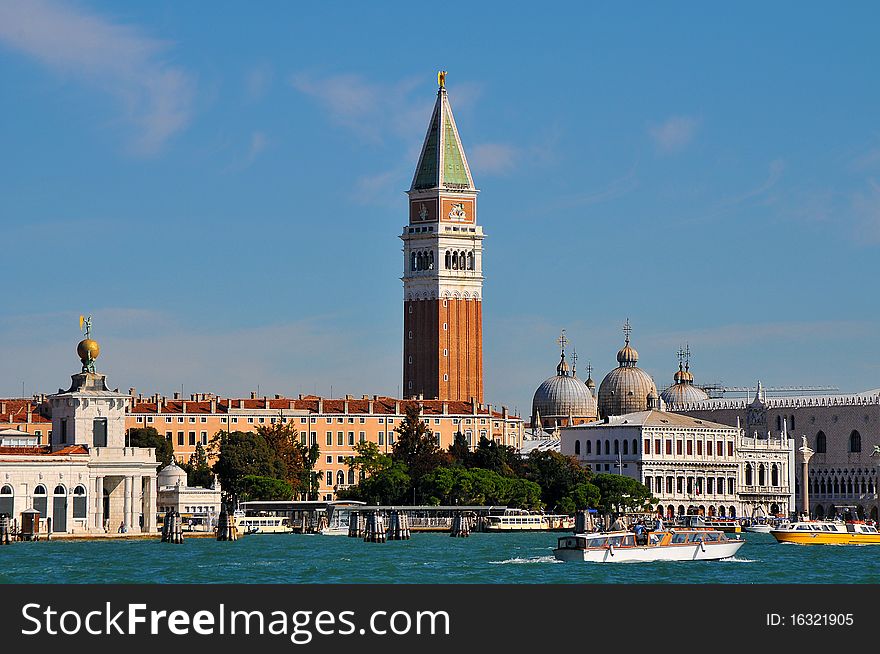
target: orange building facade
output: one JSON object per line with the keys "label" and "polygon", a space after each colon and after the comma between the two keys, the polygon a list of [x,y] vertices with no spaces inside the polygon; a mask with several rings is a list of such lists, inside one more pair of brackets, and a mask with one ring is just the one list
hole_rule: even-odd
{"label": "orange building facade", "polygon": [[409,192],[409,221],[402,233],[404,260],[404,336],[403,387],[405,397],[482,403],[483,399],[482,346],[482,229],[477,223],[477,195],[443,82],[442,81]]}

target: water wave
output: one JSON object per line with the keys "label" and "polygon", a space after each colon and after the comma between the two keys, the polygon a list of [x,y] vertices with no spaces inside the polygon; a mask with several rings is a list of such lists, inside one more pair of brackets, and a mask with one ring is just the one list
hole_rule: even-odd
{"label": "water wave", "polygon": [[538,556],[540,557],[523,558],[517,557],[500,561],[490,561],[489,564],[525,564],[546,563],[550,563],[554,564],[563,562],[557,559],[553,556]]}
{"label": "water wave", "polygon": [[722,562],[749,563],[753,563],[757,561],[755,560],[740,558],[735,556],[724,558],[719,560]]}

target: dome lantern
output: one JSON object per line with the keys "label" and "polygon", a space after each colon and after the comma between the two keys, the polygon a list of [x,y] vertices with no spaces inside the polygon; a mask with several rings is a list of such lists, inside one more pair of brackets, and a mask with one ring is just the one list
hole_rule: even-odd
{"label": "dome lantern", "polygon": [[647,410],[649,406],[649,396],[658,392],[651,376],[637,366],[638,353],[630,344],[630,334],[632,329],[628,318],[624,324],[625,344],[617,354],[618,367],[608,373],[600,384],[598,394],[598,409],[602,417],[620,415]]}

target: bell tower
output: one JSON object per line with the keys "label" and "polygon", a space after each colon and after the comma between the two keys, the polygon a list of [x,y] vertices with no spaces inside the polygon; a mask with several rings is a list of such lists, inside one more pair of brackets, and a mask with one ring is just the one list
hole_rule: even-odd
{"label": "bell tower", "polygon": [[482,229],[477,223],[477,194],[445,89],[445,70],[438,74],[437,98],[409,192],[409,220],[402,233],[404,260],[404,333],[403,396],[458,401],[483,400],[482,359]]}

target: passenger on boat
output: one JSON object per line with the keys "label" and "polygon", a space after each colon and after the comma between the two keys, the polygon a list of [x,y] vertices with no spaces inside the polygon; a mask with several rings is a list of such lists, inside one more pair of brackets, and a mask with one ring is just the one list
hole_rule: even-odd
{"label": "passenger on boat", "polygon": [[638,545],[647,545],[647,539],[646,528],[642,519],[640,519],[634,527],[635,539],[635,543]]}
{"label": "passenger on boat", "polygon": [[664,527],[664,525],[662,517],[658,515],[658,516],[655,521],[654,530],[655,531],[662,531]]}
{"label": "passenger on boat", "polygon": [[621,516],[617,516],[615,520],[611,526],[611,531],[627,531],[627,526],[625,521]]}

